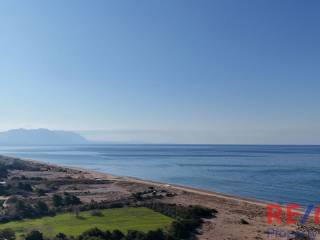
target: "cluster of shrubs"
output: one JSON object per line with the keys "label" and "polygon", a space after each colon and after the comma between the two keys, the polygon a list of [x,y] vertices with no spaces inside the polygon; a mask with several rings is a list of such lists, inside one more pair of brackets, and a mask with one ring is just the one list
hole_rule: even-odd
{"label": "cluster of shrubs", "polygon": [[16,170],[35,171],[39,171],[40,169],[40,167],[36,164],[32,164],[28,162],[16,158],[0,156],[0,177],[2,178],[6,178],[8,173],[8,170]]}
{"label": "cluster of shrubs", "polygon": [[[50,240],[171,240],[171,238],[167,238],[163,231],[161,230],[150,231],[146,233],[139,231],[129,230],[125,236],[122,232],[118,230],[108,231],[103,231],[97,228],[93,228],[86,231],[77,237],[69,237],[63,233],[59,233],[54,237]],[[16,240],[15,232],[10,229],[0,230],[0,239],[12,240]],[[42,233],[36,230],[34,230],[25,236],[24,240],[43,240],[45,239]]]}
{"label": "cluster of shrubs", "polygon": [[5,185],[1,184],[0,187],[0,195],[5,196],[9,195],[8,191],[8,187]]}
{"label": "cluster of shrubs", "polygon": [[27,177],[23,175],[21,176],[15,176],[10,179],[13,180],[25,180],[36,181],[40,181],[45,180],[44,178],[40,177]]}
{"label": "cluster of shrubs", "polygon": [[33,189],[31,185],[31,184],[24,182],[18,182],[17,187],[19,189],[24,191],[31,192],[33,191]]}
{"label": "cluster of shrubs", "polygon": [[6,178],[7,178],[8,174],[8,170],[7,167],[6,167],[2,165],[0,165],[0,177],[1,179]]}
{"label": "cluster of shrubs", "polygon": [[[43,181],[43,178],[39,177],[30,177],[23,176],[19,177],[15,177],[11,179],[11,182],[8,186],[10,189],[11,187],[11,194],[14,189],[21,190],[25,192],[32,192],[34,189],[31,183],[40,182],[38,181]],[[19,191],[15,193],[17,194],[18,193],[24,193],[20,191]],[[16,182],[12,182],[12,181],[14,181]],[[38,189],[35,190],[38,191]]]}
{"label": "cluster of shrubs", "polygon": [[200,206],[190,206],[186,207],[181,205],[161,203],[162,202],[155,202],[149,203],[144,204],[144,206],[168,216],[173,218],[176,220],[172,224],[167,234],[169,238],[164,239],[172,239],[176,240],[181,239],[188,239],[192,237],[196,233],[196,229],[200,227],[203,222],[202,218],[210,218],[214,217],[217,212],[216,210]]}
{"label": "cluster of shrubs", "polygon": [[77,205],[81,204],[81,200],[76,196],[69,193],[64,193],[63,196],[57,194],[53,195],[53,198],[52,198],[54,206],[56,207],[60,207],[73,205]]}
{"label": "cluster of shrubs", "polygon": [[32,192],[33,190],[31,184],[24,182],[16,182],[18,183],[1,184],[0,187],[0,195],[8,196],[15,195],[27,195],[28,192]]}
{"label": "cluster of shrubs", "polygon": [[[98,209],[107,209],[118,208],[122,208],[126,206],[130,206],[131,205],[131,201],[127,199],[123,199],[125,200],[106,201],[103,201],[97,202],[93,200],[90,201],[92,202],[85,204],[77,205],[78,209],[81,211],[86,211]],[[70,206],[65,206],[62,210],[68,212],[73,210],[73,206],[71,204]]]}
{"label": "cluster of shrubs", "polygon": [[48,205],[44,202],[40,200],[33,204],[31,204],[26,201],[17,198],[15,204],[5,209],[5,215],[1,216],[0,218],[0,222],[3,222],[2,223],[14,220],[20,220],[24,218],[37,218],[43,216],[49,215],[53,215],[54,213],[53,211],[49,209]]}
{"label": "cluster of shrubs", "polygon": [[30,182],[43,180],[39,177],[32,177],[28,178],[24,176],[18,177],[14,177],[9,180],[9,182],[7,178],[8,178],[9,170],[19,169],[24,168],[25,165],[21,165],[18,160],[18,162],[14,162],[14,164],[4,164],[0,162],[0,179],[5,182],[4,184],[0,184],[0,195],[10,196],[11,195],[25,195],[29,192],[33,192],[33,188]]}
{"label": "cluster of shrubs", "polygon": [[0,216],[0,223],[8,222],[14,220],[20,220],[26,218],[36,218],[44,216],[52,216],[59,212],[75,212],[75,207],[80,211],[84,211],[98,209],[121,208],[130,204],[130,201],[98,202],[93,201],[88,204],[82,204],[81,200],[76,196],[72,194],[68,193],[64,193],[60,195],[57,194],[53,195],[52,200],[54,207],[50,207],[43,201],[39,200],[34,203],[31,203],[24,198],[16,197],[11,197],[11,201],[10,205],[4,210],[4,214]]}
{"label": "cluster of shrubs", "polygon": [[[72,210],[72,206],[82,204],[78,197],[68,193],[64,193],[62,196],[58,195],[54,195],[52,200],[56,208],[51,208],[43,201],[39,200],[36,202],[31,204],[30,201],[26,201],[22,198],[14,197],[11,201],[12,203],[5,210],[5,215],[0,216],[0,222],[6,222],[14,220],[18,220],[26,218],[36,218],[50,215],[54,215],[58,212]],[[66,208],[70,207],[70,209],[63,209]]]}
{"label": "cluster of shrubs", "polygon": [[104,180],[86,179],[87,178],[82,179],[72,178],[71,176],[67,176],[62,179],[58,179],[47,181],[46,184],[48,189],[56,190],[60,188],[58,187],[65,185],[82,184],[86,185],[95,184],[105,184],[110,183],[112,182],[108,180]]}
{"label": "cluster of shrubs", "polygon": [[1,230],[0,231],[0,239],[3,240],[15,240],[16,238],[15,233],[12,229],[8,228],[5,229]]}
{"label": "cluster of shrubs", "polygon": [[207,218],[214,217],[217,212],[215,209],[208,208],[196,205],[185,206],[181,205],[174,204],[170,204],[159,202],[153,202],[149,203],[146,203],[142,205],[155,211],[163,214],[172,218],[174,218],[178,220],[181,219],[190,219],[203,218]]}
{"label": "cluster of shrubs", "polygon": [[[60,233],[52,240],[176,240],[189,239],[194,237],[197,228],[201,226],[202,222],[202,218],[207,218],[214,217],[217,212],[216,210],[211,209],[199,206],[191,206],[187,207],[174,204],[167,204],[158,202],[145,204],[144,206],[176,219],[166,231],[160,230],[150,231],[146,233],[139,231],[131,230],[125,235],[118,230],[111,231],[105,231],[95,228],[86,231],[76,238],[74,237],[69,237],[62,233]],[[37,209],[37,214],[49,214],[49,210],[47,206],[44,202],[39,201],[32,209]],[[33,231],[25,237],[25,240],[44,240],[41,232]],[[8,229],[0,231],[0,239],[14,240],[15,239],[12,235],[12,231]],[[30,207],[21,201],[17,205],[17,207],[22,214],[30,213]],[[92,215],[100,215],[101,213],[100,209],[92,210]],[[63,200],[67,197],[68,200],[73,195],[65,194]],[[33,215],[27,217],[36,217],[36,213],[31,214]],[[1,237],[5,235],[7,237]]]}
{"label": "cluster of shrubs", "polygon": [[107,231],[103,231],[97,228],[93,228],[81,234],[78,238],[78,240],[90,240],[94,239],[105,240],[162,240],[167,239],[164,232],[161,230],[150,231],[146,233],[139,231],[133,230],[129,230],[125,236],[121,231],[117,230],[111,231],[113,232]]}

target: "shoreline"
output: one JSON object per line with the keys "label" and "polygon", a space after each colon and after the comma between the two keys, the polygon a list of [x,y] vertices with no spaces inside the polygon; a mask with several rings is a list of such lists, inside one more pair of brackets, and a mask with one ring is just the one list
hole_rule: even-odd
{"label": "shoreline", "polygon": [[[295,231],[302,231],[306,232],[311,229],[316,229],[320,234],[320,227],[312,225],[288,225],[284,222],[277,225],[267,223],[267,210],[266,205],[271,202],[250,199],[202,189],[176,184],[172,184],[126,176],[119,176],[103,172],[83,168],[56,164],[45,161],[22,158],[0,155],[0,158],[14,159],[24,161],[44,169],[37,172],[28,170],[19,170],[13,174],[16,176],[37,177],[41,177],[57,181],[62,181],[67,177],[80,181],[87,180],[98,182],[102,180],[101,184],[93,183],[76,183],[63,187],[56,192],[61,194],[66,191],[71,192],[81,198],[81,201],[89,203],[93,200],[98,201],[125,201],[131,198],[135,193],[143,193],[152,189],[152,192],[160,193],[160,198],[154,197],[143,199],[142,203],[150,201],[158,201],[168,204],[185,205],[183,206],[198,205],[217,210],[218,212],[215,218],[205,220],[202,226],[199,230],[198,239],[201,240],[236,240],[259,239],[266,240],[271,238],[267,233],[270,228],[277,229],[288,232]],[[167,194],[161,195],[163,191]]]}
{"label": "shoreline", "polygon": [[[264,207],[268,204],[273,203],[270,201],[261,200],[257,199],[247,198],[230,194],[203,189],[184,185],[161,182],[152,180],[142,179],[137,177],[127,176],[121,176],[95,170],[72,166],[68,166],[56,164],[41,160],[37,160],[24,158],[18,158],[18,159],[31,162],[43,164],[50,166],[59,167],[69,169],[76,170],[89,173],[96,175],[101,175],[107,177],[108,179],[112,178],[121,181],[121,180],[131,182],[140,183],[162,187],[170,188],[193,193],[209,196],[222,198],[236,201],[240,201],[261,206]],[[9,156],[1,155],[7,157],[13,157]]]}

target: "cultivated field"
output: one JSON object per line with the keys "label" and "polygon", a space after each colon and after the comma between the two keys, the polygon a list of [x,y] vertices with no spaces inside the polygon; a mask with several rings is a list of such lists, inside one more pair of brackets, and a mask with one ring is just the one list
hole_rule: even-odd
{"label": "cultivated field", "polygon": [[80,212],[78,217],[73,213],[69,213],[59,214],[53,217],[45,217],[37,219],[30,219],[19,221],[14,221],[0,225],[0,229],[9,228],[14,230],[19,238],[32,230],[39,230],[47,237],[52,237],[61,232],[71,236],[76,236],[91,228],[96,227],[102,230],[113,230],[117,229],[125,233],[129,230],[139,230],[145,232],[151,230],[155,230],[160,228],[164,228],[171,224],[172,219],[159,213],[153,211],[147,208],[140,207],[136,208],[122,208],[101,210],[102,216],[92,216],[91,212],[89,211]]}

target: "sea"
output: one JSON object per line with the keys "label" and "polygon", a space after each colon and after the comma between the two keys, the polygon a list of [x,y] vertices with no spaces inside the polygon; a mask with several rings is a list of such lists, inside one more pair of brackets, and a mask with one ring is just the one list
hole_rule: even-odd
{"label": "sea", "polygon": [[65,166],[79,167],[122,176],[128,176],[172,184],[177,184],[253,199],[276,202],[281,204],[296,203],[303,205],[320,204],[320,146],[274,145],[159,145],[137,144],[133,145],[127,144],[109,144],[104,145],[50,146],[36,146],[0,147],[0,155],[5,155],[48,162]]}

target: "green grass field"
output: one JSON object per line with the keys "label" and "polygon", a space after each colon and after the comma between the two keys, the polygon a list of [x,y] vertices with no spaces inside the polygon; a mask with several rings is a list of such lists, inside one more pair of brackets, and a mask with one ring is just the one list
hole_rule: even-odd
{"label": "green grass field", "polygon": [[51,237],[55,236],[57,233],[62,232],[68,235],[76,236],[93,227],[97,227],[103,230],[111,230],[118,229],[125,233],[129,230],[138,230],[146,232],[152,230],[164,228],[172,223],[173,219],[151,210],[147,208],[119,208],[117,209],[108,209],[102,210],[103,216],[92,216],[90,211],[80,212],[80,217],[77,218],[73,213],[69,213],[59,214],[53,217],[45,217],[37,219],[30,219],[19,221],[14,221],[0,225],[0,229],[6,228],[10,228],[14,230],[18,238],[32,230],[38,230],[42,232],[44,236]]}

